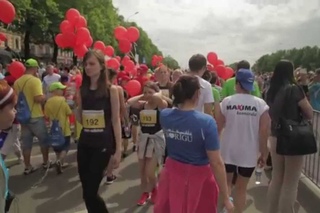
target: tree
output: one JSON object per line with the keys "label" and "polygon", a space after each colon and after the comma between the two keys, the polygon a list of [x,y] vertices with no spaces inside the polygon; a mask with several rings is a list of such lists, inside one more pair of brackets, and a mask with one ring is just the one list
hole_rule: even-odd
{"label": "tree", "polygon": [[320,67],[320,49],[317,45],[313,47],[307,46],[300,49],[292,48],[294,49],[286,50],[280,50],[271,54],[267,54],[260,57],[256,62],[253,67],[253,69],[257,72],[268,72],[273,71],[274,68],[278,62],[282,59],[286,59],[292,61],[295,67],[300,67],[300,66],[305,68],[308,70],[313,70]]}
{"label": "tree", "polygon": [[173,58],[169,55],[170,56],[167,56],[164,58],[162,63],[171,69],[175,70],[176,69],[180,68],[178,62]]}

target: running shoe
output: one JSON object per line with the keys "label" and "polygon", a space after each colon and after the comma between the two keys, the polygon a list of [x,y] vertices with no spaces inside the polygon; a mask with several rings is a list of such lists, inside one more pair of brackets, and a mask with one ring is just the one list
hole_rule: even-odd
{"label": "running shoe", "polygon": [[57,160],[55,164],[56,168],[56,171],[58,175],[63,173],[62,166],[62,164],[60,160],[58,160],[58,162]]}
{"label": "running shoe", "polygon": [[112,184],[112,183],[118,178],[114,175],[110,176],[109,177],[107,176],[106,178],[106,182],[104,182],[108,185]]}
{"label": "running shoe", "polygon": [[24,175],[28,175],[34,172],[35,171],[34,167],[30,166],[26,168],[25,167],[24,174]]}
{"label": "running shoe", "polygon": [[45,168],[45,170],[49,168],[52,168],[53,164],[52,161],[48,161],[47,163],[43,163],[42,166],[44,170]]}
{"label": "running shoe", "polygon": [[146,192],[144,192],[141,196],[137,203],[138,206],[142,206],[145,205],[150,198],[150,193]]}

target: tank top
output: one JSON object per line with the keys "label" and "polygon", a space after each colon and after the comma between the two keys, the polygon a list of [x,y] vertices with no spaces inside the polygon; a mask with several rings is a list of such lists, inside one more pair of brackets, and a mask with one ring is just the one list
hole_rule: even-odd
{"label": "tank top", "polygon": [[80,135],[79,141],[79,145],[85,145],[89,147],[96,148],[105,148],[113,153],[115,149],[115,141],[113,128],[111,118],[111,102],[110,97],[95,97],[95,90],[90,90],[86,97],[82,97],[82,124],[83,128]]}
{"label": "tank top", "polygon": [[141,131],[143,133],[154,134],[161,130],[162,129],[159,118],[160,112],[158,109],[159,108],[153,109],[145,109],[145,103],[143,107],[139,114]]}

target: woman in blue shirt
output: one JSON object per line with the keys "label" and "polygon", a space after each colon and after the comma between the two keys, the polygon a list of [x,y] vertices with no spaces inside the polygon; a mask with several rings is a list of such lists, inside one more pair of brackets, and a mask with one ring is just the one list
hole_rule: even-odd
{"label": "woman in blue shirt", "polygon": [[[11,127],[15,117],[16,112],[14,107],[16,103],[16,97],[15,93],[11,87],[9,86],[5,80],[0,80],[0,130],[8,129]],[[0,156],[0,213],[4,213],[5,211],[5,202],[8,195],[8,184],[9,174],[1,155]],[[6,139],[4,138],[0,138],[0,140],[4,141]],[[0,150],[3,144],[0,143]]]}
{"label": "woman in blue shirt", "polygon": [[165,167],[161,173],[158,191],[158,195],[153,213],[161,213],[165,212],[178,213],[188,212],[193,213],[217,213],[217,203],[219,191],[219,187],[224,204],[228,212],[233,212],[233,205],[229,200],[228,196],[225,169],[219,150],[219,142],[216,121],[210,116],[195,110],[200,93],[200,86],[198,78],[193,76],[181,76],[174,86],[172,91],[174,98],[173,102],[175,108],[162,110],[160,116],[160,122],[165,135],[168,152],[168,157]]}

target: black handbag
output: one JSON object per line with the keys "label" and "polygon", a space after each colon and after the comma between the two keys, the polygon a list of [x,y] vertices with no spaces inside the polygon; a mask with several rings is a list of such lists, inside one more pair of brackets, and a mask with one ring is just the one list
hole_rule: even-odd
{"label": "black handbag", "polygon": [[[290,156],[303,155],[313,154],[317,152],[317,143],[314,134],[312,124],[304,119],[300,112],[300,117],[301,117],[300,121],[296,121],[288,119],[282,116],[279,119],[277,127],[277,143],[276,150],[277,154]],[[282,115],[286,114],[286,106],[289,102],[289,98],[291,98],[291,91],[285,95],[285,105],[282,110]],[[294,105],[289,107],[295,107]]]}

